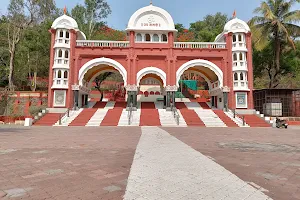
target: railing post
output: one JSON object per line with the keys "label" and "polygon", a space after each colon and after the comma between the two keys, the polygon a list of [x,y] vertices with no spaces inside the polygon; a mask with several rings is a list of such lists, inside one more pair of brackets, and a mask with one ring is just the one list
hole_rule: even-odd
{"label": "railing post", "polygon": [[67,113],[67,117],[71,117],[70,116],[69,110],[70,111],[68,107]]}
{"label": "railing post", "polygon": [[61,122],[62,115],[62,113],[59,118],[59,125],[62,125],[62,120]]}
{"label": "railing post", "polygon": [[235,109],[233,110],[234,118],[236,118],[236,114]]}
{"label": "railing post", "polygon": [[245,126],[245,116],[242,117],[243,121],[243,126]]}

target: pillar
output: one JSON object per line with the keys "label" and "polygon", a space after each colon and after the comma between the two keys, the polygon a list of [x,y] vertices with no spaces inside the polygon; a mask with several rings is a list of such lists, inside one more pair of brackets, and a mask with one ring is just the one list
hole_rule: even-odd
{"label": "pillar", "polygon": [[78,108],[79,104],[78,106],[79,98],[79,91],[78,90],[74,90],[74,108]]}
{"label": "pillar", "polygon": [[128,85],[126,86],[127,94],[127,108],[131,106],[132,104],[133,109],[136,110],[137,106],[137,101],[138,87],[135,85]]}
{"label": "pillar", "polygon": [[223,92],[223,99],[224,105],[224,109],[227,113],[228,109],[228,93],[227,92]]}

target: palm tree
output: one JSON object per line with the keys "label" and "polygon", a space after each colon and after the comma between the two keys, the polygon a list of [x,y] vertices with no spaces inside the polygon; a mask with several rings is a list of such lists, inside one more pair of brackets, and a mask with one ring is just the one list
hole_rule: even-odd
{"label": "palm tree", "polygon": [[300,20],[300,10],[291,11],[292,6],[300,1],[300,0],[266,0],[261,3],[260,7],[256,8],[253,12],[260,15],[252,18],[249,22],[249,24],[252,30],[255,45],[257,49],[262,49],[272,42],[274,46],[273,72],[270,78],[270,83],[269,87],[274,88],[278,86],[278,76],[281,70],[280,63],[280,59],[283,47],[285,44],[289,44],[295,49],[294,38],[300,36],[300,27],[296,24],[299,24]]}

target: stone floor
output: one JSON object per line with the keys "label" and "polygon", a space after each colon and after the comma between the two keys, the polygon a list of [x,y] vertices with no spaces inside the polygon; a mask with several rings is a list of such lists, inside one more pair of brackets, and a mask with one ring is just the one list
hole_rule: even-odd
{"label": "stone floor", "polygon": [[285,130],[280,130],[269,128],[196,128],[118,127],[41,127],[25,128],[0,126],[0,199],[56,199],[60,200],[69,199],[124,199],[160,199],[251,199],[300,200],[300,141],[298,128],[292,128]]}

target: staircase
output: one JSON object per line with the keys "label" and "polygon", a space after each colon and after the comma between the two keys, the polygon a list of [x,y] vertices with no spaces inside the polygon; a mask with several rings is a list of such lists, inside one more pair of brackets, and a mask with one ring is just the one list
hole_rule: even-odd
{"label": "staircase", "polygon": [[60,125],[58,120],[55,124],[55,126],[68,126],[74,119],[78,117],[78,116],[83,110],[83,108],[82,108],[78,110],[70,110],[69,112],[69,116],[68,118],[66,113],[64,117],[62,117],[61,122],[62,124]]}
{"label": "staircase", "polygon": [[211,109],[208,105],[207,103],[203,102],[199,102],[200,106],[204,109]]}
{"label": "staircase", "polygon": [[89,121],[98,109],[94,108],[86,108],[88,109],[84,109],[69,125],[70,126],[85,126]]}
{"label": "staircase", "polygon": [[100,125],[101,126],[117,126],[119,122],[121,115],[123,111],[126,107],[126,102],[116,102],[113,109],[109,109],[106,115]]}
{"label": "staircase", "polygon": [[100,125],[102,122],[108,111],[107,109],[97,109],[97,110],[91,118],[86,125],[87,126],[100,126]]}
{"label": "staircase", "polygon": [[156,108],[154,103],[150,102],[142,102],[141,105],[141,113],[140,122],[140,126],[161,126],[158,110]]}
{"label": "staircase", "polygon": [[265,121],[259,117],[255,115],[243,115],[246,123],[251,127],[270,127],[272,126]]}
{"label": "staircase", "polygon": [[194,110],[190,109],[187,108],[186,104],[182,102],[178,102],[177,104],[176,102],[176,106],[179,110],[186,123],[187,126],[197,126],[204,127],[205,125]]}
{"label": "staircase", "polygon": [[106,106],[107,102],[101,102],[100,101],[96,102],[96,104],[92,107],[95,108],[104,108]]}
{"label": "staircase", "polygon": [[206,127],[227,127],[225,123],[211,110],[205,109],[195,109],[194,111],[197,113],[198,117],[202,120]]}
{"label": "staircase", "polygon": [[214,110],[213,112],[225,123],[227,127],[239,127],[237,123],[236,123],[229,117],[223,112],[225,111],[219,110]]}
{"label": "staircase", "polygon": [[34,126],[53,126],[59,119],[61,115],[61,113],[46,113],[43,117],[36,122],[35,121]]}
{"label": "staircase", "polygon": [[123,109],[118,125],[119,126],[135,126],[139,126],[140,123],[141,109],[137,109],[137,111],[133,111],[132,113],[131,124],[129,125],[128,122],[128,113],[129,115],[128,111],[125,110],[127,109]]}

